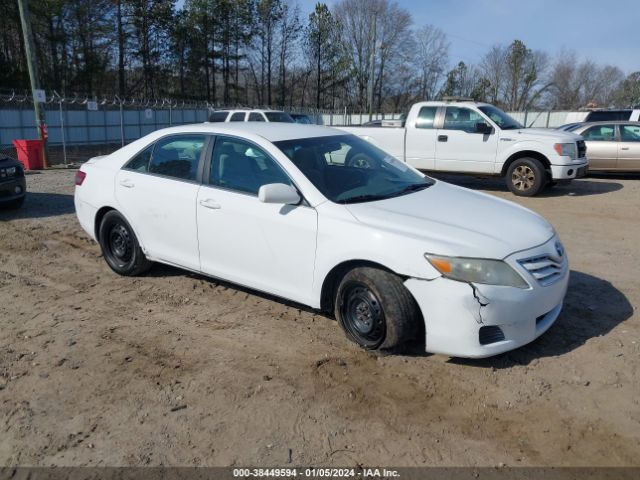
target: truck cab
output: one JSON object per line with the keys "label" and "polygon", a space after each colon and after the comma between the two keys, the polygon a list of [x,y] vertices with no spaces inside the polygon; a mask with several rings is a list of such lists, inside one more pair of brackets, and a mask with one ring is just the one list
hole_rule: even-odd
{"label": "truck cab", "polygon": [[382,125],[377,128],[346,128],[349,132],[358,135],[415,167],[421,170],[479,174],[505,177],[507,185],[514,194],[524,196],[536,195],[549,182],[566,181],[583,176],[587,170],[586,147],[581,137],[572,133],[554,130],[525,128],[499,108],[489,104],[464,100],[456,101],[420,102],[412,105],[403,128]]}

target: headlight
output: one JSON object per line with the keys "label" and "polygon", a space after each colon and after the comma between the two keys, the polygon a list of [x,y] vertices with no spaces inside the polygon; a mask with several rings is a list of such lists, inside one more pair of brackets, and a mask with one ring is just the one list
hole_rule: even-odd
{"label": "headlight", "polygon": [[440,256],[429,254],[425,254],[425,257],[433,267],[437,269],[444,277],[454,280],[484,284],[508,286],[525,289],[530,287],[527,283],[513,268],[503,261],[498,260]]}
{"label": "headlight", "polygon": [[16,174],[16,167],[7,167],[6,170],[7,176],[12,176]]}
{"label": "headlight", "polygon": [[573,159],[577,159],[577,147],[575,143],[556,143],[554,146],[555,151],[561,156],[567,156]]}

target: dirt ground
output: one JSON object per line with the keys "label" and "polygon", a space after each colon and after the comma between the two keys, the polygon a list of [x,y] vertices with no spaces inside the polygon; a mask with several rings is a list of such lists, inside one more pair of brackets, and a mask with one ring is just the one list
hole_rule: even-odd
{"label": "dirt ground", "polygon": [[409,354],[380,356],[364,352],[346,340],[335,321],[301,307],[169,267],[155,266],[147,276],[132,279],[115,276],[101,258],[99,248],[80,230],[73,209],[73,171],[59,170],[27,176],[30,196],[20,212],[0,212],[0,465],[61,465],[358,466],[639,465],[640,439],[640,176],[585,178],[535,199],[520,199],[507,192],[501,181],[447,176],[450,181],[518,202],[544,215],[555,225],[569,253],[572,271],[566,306],[555,326],[537,341],[512,353],[481,361],[458,360],[413,350]]}

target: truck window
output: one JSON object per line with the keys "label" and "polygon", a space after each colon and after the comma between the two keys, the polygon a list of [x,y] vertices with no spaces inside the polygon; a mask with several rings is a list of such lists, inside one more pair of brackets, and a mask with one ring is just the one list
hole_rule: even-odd
{"label": "truck window", "polygon": [[257,112],[253,112],[249,114],[248,122],[264,122],[266,121],[262,114]]}
{"label": "truck window", "polygon": [[229,113],[228,111],[217,111],[211,113],[209,118],[209,122],[225,122],[226,119]]}
{"label": "truck window", "polygon": [[233,114],[230,119],[230,122],[243,122],[245,118],[245,113],[243,112],[237,112]]}
{"label": "truck window", "polygon": [[640,142],[640,125],[621,125],[620,128],[621,137],[621,141],[626,142]]}
{"label": "truck window", "polygon": [[434,129],[434,123],[437,107],[422,107],[419,112],[416,123],[416,128],[427,129]]}
{"label": "truck window", "polygon": [[593,111],[588,114],[585,120],[586,122],[603,121],[628,121],[631,115],[632,111],[630,110],[601,110],[597,111]]}
{"label": "truck window", "polygon": [[485,122],[485,120],[475,111],[467,108],[459,107],[447,107],[446,110],[444,124],[443,128],[446,130],[461,130],[470,133],[474,133],[476,123]]}

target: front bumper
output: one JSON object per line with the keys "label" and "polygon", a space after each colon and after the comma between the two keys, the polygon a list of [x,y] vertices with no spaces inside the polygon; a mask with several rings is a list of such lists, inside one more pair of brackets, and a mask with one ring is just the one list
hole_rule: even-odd
{"label": "front bumper", "polygon": [[[426,351],[455,357],[482,358],[502,353],[529,343],[541,335],[553,324],[560,314],[569,279],[569,267],[565,256],[552,283],[543,286],[518,261],[523,259],[540,258],[544,255],[557,255],[554,238],[541,246],[506,257],[505,261],[517,270],[530,285],[529,289],[465,283],[440,277],[431,281],[411,278],[404,283],[416,300],[424,317],[426,337]],[[497,336],[491,336],[496,332],[502,332]]]}
{"label": "front bumper", "polygon": [[23,175],[20,177],[15,177],[9,180],[4,180],[0,181],[0,203],[9,202],[20,199],[25,196],[26,192],[26,181]]}
{"label": "front bumper", "polygon": [[551,171],[552,179],[557,180],[564,180],[580,178],[586,175],[588,170],[588,162],[587,158],[580,158],[567,165],[556,165],[552,164],[550,167]]}

